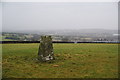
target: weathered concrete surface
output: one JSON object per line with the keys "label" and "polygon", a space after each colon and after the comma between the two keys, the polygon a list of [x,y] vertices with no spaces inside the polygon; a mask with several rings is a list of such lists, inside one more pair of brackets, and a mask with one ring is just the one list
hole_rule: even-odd
{"label": "weathered concrete surface", "polygon": [[55,58],[54,59],[53,47],[52,40],[51,36],[41,36],[40,47],[39,45],[38,55],[38,59],[43,62],[46,61],[54,60]]}

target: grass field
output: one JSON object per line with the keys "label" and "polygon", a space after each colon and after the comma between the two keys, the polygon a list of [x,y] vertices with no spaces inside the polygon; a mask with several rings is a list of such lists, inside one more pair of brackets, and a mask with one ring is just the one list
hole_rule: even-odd
{"label": "grass field", "polygon": [[118,45],[116,44],[95,44],[90,43],[72,44],[54,44],[54,52],[56,60],[52,61],[54,62],[40,63],[37,59],[36,61],[38,50],[39,44],[35,43],[33,44],[4,44],[2,45],[3,55],[3,63],[2,61],[3,69],[3,78],[117,78],[118,76]]}

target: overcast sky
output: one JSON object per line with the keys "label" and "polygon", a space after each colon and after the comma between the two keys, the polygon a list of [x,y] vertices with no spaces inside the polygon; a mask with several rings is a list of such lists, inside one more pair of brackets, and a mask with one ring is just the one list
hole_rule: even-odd
{"label": "overcast sky", "polygon": [[[0,2],[0,32],[2,32],[2,4]],[[1,38],[0,37],[0,39],[1,39]]]}
{"label": "overcast sky", "polygon": [[50,3],[30,2],[8,2],[2,4],[3,13],[2,18],[3,27],[3,31],[13,30],[11,31],[20,30],[46,30],[65,29],[94,29],[92,28],[101,29],[117,29],[118,27],[118,8],[117,3],[113,2],[89,2],[80,2],[74,3],[76,2],[66,3],[55,3],[50,2]]}
{"label": "overcast sky", "polygon": [[120,0],[0,0],[3,2],[119,2]]}

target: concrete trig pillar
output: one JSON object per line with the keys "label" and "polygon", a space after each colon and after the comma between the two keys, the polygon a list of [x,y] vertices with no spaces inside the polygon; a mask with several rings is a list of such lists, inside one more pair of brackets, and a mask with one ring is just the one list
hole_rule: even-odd
{"label": "concrete trig pillar", "polygon": [[46,61],[54,60],[55,58],[54,59],[53,47],[52,40],[51,36],[41,36],[41,39],[38,52],[38,59],[43,62]]}

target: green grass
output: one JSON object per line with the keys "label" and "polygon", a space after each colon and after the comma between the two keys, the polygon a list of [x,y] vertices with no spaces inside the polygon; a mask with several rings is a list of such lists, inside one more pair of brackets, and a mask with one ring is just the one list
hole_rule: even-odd
{"label": "green grass", "polygon": [[[2,45],[3,55],[3,78],[117,78],[118,76],[118,44],[89,44],[85,43],[87,44],[54,44],[54,51],[56,60],[55,60],[52,62],[42,63],[37,60],[36,61],[38,50],[39,44],[4,44]],[[54,67],[54,65],[58,65],[58,67]]]}

